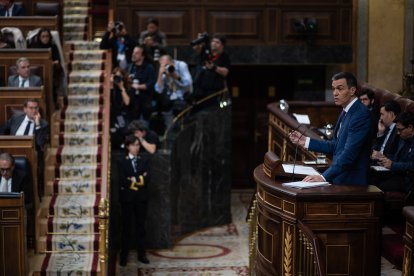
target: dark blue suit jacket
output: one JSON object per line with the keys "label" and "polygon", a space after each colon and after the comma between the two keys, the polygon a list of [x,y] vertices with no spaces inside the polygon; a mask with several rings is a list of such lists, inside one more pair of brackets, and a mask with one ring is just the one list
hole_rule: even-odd
{"label": "dark blue suit jacket", "polygon": [[331,166],[323,173],[324,178],[329,182],[333,184],[346,185],[368,185],[368,171],[370,159],[370,155],[372,131],[372,121],[370,112],[358,99],[350,108],[342,122],[342,125],[339,131],[338,136],[334,135],[333,139],[329,141],[321,141],[310,138],[309,150],[333,155]]}
{"label": "dark blue suit jacket", "polygon": [[[23,6],[15,3],[12,10],[12,16],[24,16],[25,14],[25,10]],[[6,10],[3,6],[0,6],[0,16],[5,16]]]}

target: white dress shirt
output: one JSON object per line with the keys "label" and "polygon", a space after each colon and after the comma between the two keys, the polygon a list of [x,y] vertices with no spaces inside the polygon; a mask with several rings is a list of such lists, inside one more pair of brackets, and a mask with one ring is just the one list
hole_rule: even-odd
{"label": "white dress shirt", "polygon": [[23,87],[30,87],[29,79],[24,79],[19,75],[19,87],[22,87],[21,85],[22,85],[23,80],[25,80],[24,86]]}
{"label": "white dress shirt", "polygon": [[15,135],[18,136],[23,136],[28,122],[30,121],[32,122],[30,128],[28,136],[29,135],[33,135],[35,127],[35,123],[34,121],[29,119],[26,114],[24,121],[23,120]]}
{"label": "white dress shirt", "polygon": [[11,184],[12,180],[11,178],[7,180],[3,177],[1,178],[0,187],[0,192],[9,192],[13,191],[11,189]]}

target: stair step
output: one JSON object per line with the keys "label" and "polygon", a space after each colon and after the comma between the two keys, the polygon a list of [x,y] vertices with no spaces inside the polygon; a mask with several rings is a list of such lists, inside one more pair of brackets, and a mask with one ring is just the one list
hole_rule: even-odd
{"label": "stair step", "polygon": [[88,218],[93,217],[98,215],[98,206],[100,199],[100,195],[60,195],[56,196],[52,196],[49,205],[49,215],[52,216],[64,218],[81,218],[85,217]]}
{"label": "stair step", "polygon": [[99,105],[99,97],[93,98],[86,97],[82,96],[72,97],[71,100],[73,102],[78,99],[77,106],[73,106],[71,105],[63,109],[61,113],[61,119],[67,123],[70,121],[98,121],[102,119],[103,114],[102,109]]}
{"label": "stair step", "polygon": [[74,253],[61,253],[59,254],[46,254],[43,263],[42,268],[44,275],[74,275],[78,276],[95,275],[99,276],[101,275],[99,263],[99,253],[84,253],[80,254]]}
{"label": "stair step", "polygon": [[103,92],[103,85],[99,83],[82,83],[78,82],[80,83],[70,83],[68,86],[68,94],[70,95],[74,94],[79,95],[91,95],[102,94]]}
{"label": "stair step", "polygon": [[87,194],[100,193],[101,189],[101,179],[91,181],[89,180],[61,180],[47,181],[45,188],[45,195],[51,196],[57,194],[80,194],[78,195]]}
{"label": "stair step", "polygon": [[[106,52],[103,50],[77,50],[79,51],[72,52],[70,55],[70,59],[71,61],[76,60],[96,60],[101,59],[101,60],[105,59]],[[88,71],[82,71],[82,74],[88,73]]]}
{"label": "stair step", "polygon": [[93,217],[94,218],[83,218],[79,219],[75,218],[64,218],[50,217],[41,219],[39,231],[40,236],[44,236],[48,234],[81,234],[81,235],[86,234],[95,234],[99,233],[99,226],[98,219]]}
{"label": "stair step", "polygon": [[87,38],[87,33],[85,32],[69,32],[71,33],[66,32],[65,34],[64,32],[64,39],[65,41],[69,41],[86,40]]}
{"label": "stair step", "polygon": [[101,167],[99,164],[93,165],[89,164],[81,165],[72,165],[62,164],[56,167],[50,165],[47,170],[51,170],[50,166],[54,170],[54,174],[55,178],[62,180],[95,180],[101,177]]}
{"label": "stair step", "polygon": [[97,107],[99,113],[99,105],[103,104],[103,98],[102,96],[97,94],[93,95],[78,95],[74,94],[76,95],[68,95],[65,99],[65,104],[68,106],[76,108],[77,107],[83,107],[92,105]]}
{"label": "stair step", "polygon": [[102,62],[102,60],[75,60],[71,62],[68,65],[70,71],[90,70],[97,71],[104,70],[105,68],[105,63]]}
{"label": "stair step", "polygon": [[101,163],[100,153],[101,149],[97,144],[92,146],[65,146],[57,148],[52,148],[50,151],[51,154],[56,156],[56,163],[61,164],[67,165],[92,164],[90,165]]}
{"label": "stair step", "polygon": [[57,140],[59,145],[80,146],[99,145],[102,143],[102,139],[97,135],[99,134],[89,134],[75,133],[73,134],[67,134],[55,135],[53,138]]}
{"label": "stair step", "polygon": [[102,125],[100,121],[99,120],[83,122],[72,121],[68,120],[64,120],[64,121],[56,123],[58,128],[60,132],[63,132],[73,134],[77,133],[80,134],[88,134],[88,133],[92,134],[103,131],[102,130]]}
{"label": "stair step", "polygon": [[99,70],[93,71],[83,70],[81,71],[73,71],[69,73],[69,83],[81,82],[92,83],[99,83],[103,81],[103,71]]}

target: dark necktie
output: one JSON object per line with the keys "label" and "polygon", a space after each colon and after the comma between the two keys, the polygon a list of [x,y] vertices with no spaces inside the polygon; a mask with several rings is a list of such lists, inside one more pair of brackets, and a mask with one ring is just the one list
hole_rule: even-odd
{"label": "dark necktie", "polygon": [[25,137],[27,135],[29,135],[29,133],[31,125],[32,122],[30,121],[28,121],[24,132]]}
{"label": "dark necktie", "polygon": [[25,83],[26,81],[24,78],[21,83],[20,87],[25,87]]}
{"label": "dark necktie", "polygon": [[133,159],[132,157],[132,162],[134,170],[134,172],[137,172],[138,164],[137,158],[135,156]]}
{"label": "dark necktie", "polygon": [[342,111],[338,119],[338,121],[335,129],[335,133],[337,136],[340,129],[341,125],[341,122],[342,124],[344,118],[346,114],[346,112],[347,111],[343,110]]}

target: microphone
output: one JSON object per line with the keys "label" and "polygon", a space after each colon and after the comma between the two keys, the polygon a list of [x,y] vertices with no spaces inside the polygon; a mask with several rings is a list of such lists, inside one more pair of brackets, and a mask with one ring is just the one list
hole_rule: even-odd
{"label": "microphone", "polygon": [[[294,181],[295,175],[295,167],[297,158],[297,154],[299,143],[299,141],[306,132],[306,128],[304,133],[301,132],[301,135],[300,135],[296,144],[295,150],[294,159],[292,170],[292,182]],[[302,125],[303,124],[299,124],[295,129],[293,132],[297,131]]]}

